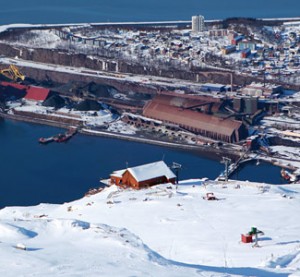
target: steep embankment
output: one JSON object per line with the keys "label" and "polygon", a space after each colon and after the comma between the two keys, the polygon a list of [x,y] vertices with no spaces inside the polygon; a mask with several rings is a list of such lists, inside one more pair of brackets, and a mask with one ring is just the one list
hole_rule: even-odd
{"label": "steep embankment", "polygon": [[[231,76],[230,71],[226,72],[213,69],[192,68],[188,71],[179,70],[176,68],[171,67],[167,70],[156,66],[145,66],[141,63],[133,62],[129,63],[128,61],[112,59],[108,57],[92,56],[59,49],[31,48],[23,46],[17,46],[2,42],[0,45],[0,52],[7,57],[18,57],[25,60],[51,64],[76,67],[80,67],[95,70],[103,70],[108,72],[136,74],[158,76],[170,78],[174,78],[202,83],[208,82],[229,84],[231,81]],[[39,72],[25,68],[21,68],[27,76],[40,81],[50,78],[58,82],[75,79],[67,75],[62,76],[61,74],[56,76],[55,71],[50,73],[50,71],[44,73],[42,69],[39,69]],[[244,85],[252,82],[253,81],[262,81],[254,77],[245,76],[233,73],[233,80],[235,85]],[[86,81],[87,77],[76,77],[76,80]],[[106,80],[102,80],[107,84],[113,85]],[[88,82],[94,79],[92,77],[88,77]],[[126,85],[126,81],[122,81],[121,83]],[[143,91],[143,86],[140,87]],[[149,90],[147,89],[147,94]]]}

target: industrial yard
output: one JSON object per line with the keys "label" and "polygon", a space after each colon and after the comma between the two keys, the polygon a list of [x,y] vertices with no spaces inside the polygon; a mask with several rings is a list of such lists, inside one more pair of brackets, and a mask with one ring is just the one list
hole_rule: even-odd
{"label": "industrial yard", "polygon": [[[296,217],[300,210],[300,18],[295,18],[300,7],[297,1],[201,1],[112,1],[53,1],[49,3],[34,0],[29,3],[6,3],[1,10],[1,24],[24,22],[25,24],[0,25],[0,141],[2,146],[0,216],[0,272],[4,276],[212,276],[224,277],[232,276],[291,277],[300,276],[300,257],[299,222]],[[172,20],[188,19],[188,21],[164,21],[150,22],[146,20]],[[256,16],[256,18],[231,17],[238,16]],[[144,20],[135,23],[128,20]],[[270,18],[279,16],[291,18]]]}
{"label": "industrial yard", "polygon": [[[300,22],[267,21],[243,19],[218,21],[203,25],[203,18],[194,18],[191,25],[185,23],[144,25],[140,24],[99,25],[39,26],[2,26],[0,39],[2,78],[0,96],[3,117],[65,127],[74,126],[82,133],[117,137],[203,151],[210,151],[220,156],[230,156],[235,161],[246,159],[266,160],[292,171],[297,177],[300,173],[297,153],[289,148],[299,146],[299,124],[300,108],[298,76],[298,48]],[[195,29],[196,21],[200,27]]]}

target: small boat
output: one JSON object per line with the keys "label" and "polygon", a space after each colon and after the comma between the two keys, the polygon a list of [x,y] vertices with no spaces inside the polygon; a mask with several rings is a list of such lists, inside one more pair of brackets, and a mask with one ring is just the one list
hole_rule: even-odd
{"label": "small boat", "polygon": [[54,137],[54,141],[57,142],[64,142],[71,138],[71,135],[69,134],[58,134],[58,135]]}
{"label": "small boat", "polygon": [[70,129],[66,132],[63,134],[58,134],[58,135],[47,138],[43,138],[43,137],[39,139],[39,143],[46,144],[54,141],[57,142],[66,142],[68,140],[77,133],[77,129],[73,128],[71,129]]}
{"label": "small boat", "polygon": [[58,135],[54,137],[54,141],[59,142],[65,142],[70,139],[70,138],[76,134],[77,130],[75,129],[71,129],[66,132],[67,133],[62,134],[58,134]]}
{"label": "small boat", "polygon": [[286,180],[290,182],[295,182],[297,179],[297,177],[293,174],[287,170],[283,169],[282,168],[280,172],[282,177]]}
{"label": "small boat", "polygon": [[47,144],[54,141],[54,137],[50,137],[46,138],[41,137],[40,139],[39,137],[39,143],[43,144]]}
{"label": "small boat", "polygon": [[290,178],[286,170],[282,169],[281,169],[280,173],[283,179],[287,180],[291,179]]}

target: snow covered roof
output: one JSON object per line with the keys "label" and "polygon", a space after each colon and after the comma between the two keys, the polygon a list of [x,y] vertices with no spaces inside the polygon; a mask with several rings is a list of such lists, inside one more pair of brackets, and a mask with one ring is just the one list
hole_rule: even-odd
{"label": "snow covered roof", "polygon": [[127,169],[124,169],[115,171],[111,174],[109,175],[112,176],[121,178],[123,174],[126,170]]}
{"label": "snow covered roof", "polygon": [[282,131],[281,133],[286,136],[290,136],[300,138],[300,133],[295,132],[286,130],[287,131]]}
{"label": "snow covered roof", "polygon": [[127,169],[137,181],[141,182],[142,181],[149,180],[158,177],[164,176],[169,179],[176,178],[175,174],[174,174],[164,162],[165,161],[159,161],[157,162],[151,163],[143,165],[130,168]]}
{"label": "snow covered roof", "polygon": [[223,88],[226,86],[222,84],[207,83],[206,83],[201,86],[206,87],[219,88]]}

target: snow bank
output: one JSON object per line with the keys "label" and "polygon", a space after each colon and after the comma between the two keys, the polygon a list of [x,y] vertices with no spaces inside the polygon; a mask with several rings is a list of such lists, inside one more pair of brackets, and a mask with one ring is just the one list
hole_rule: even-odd
{"label": "snow bank", "polygon": [[[257,183],[234,181],[228,183],[216,182],[203,179],[182,181],[178,186],[170,185],[161,185],[142,190],[122,190],[114,186],[105,189],[97,194],[61,205],[51,205],[45,204],[34,207],[11,207],[0,210],[1,223],[0,228],[0,256],[2,263],[0,274],[7,276],[32,275],[53,276],[57,275],[74,276],[248,276],[299,276],[300,268],[300,244],[299,235],[300,223],[297,217],[300,211],[300,185],[280,185],[276,186]],[[259,247],[241,242],[241,235],[250,231],[254,225],[265,233],[257,239]],[[204,196],[211,191],[218,200],[206,201]],[[19,251],[14,246],[18,243],[23,243],[28,251]]]}

